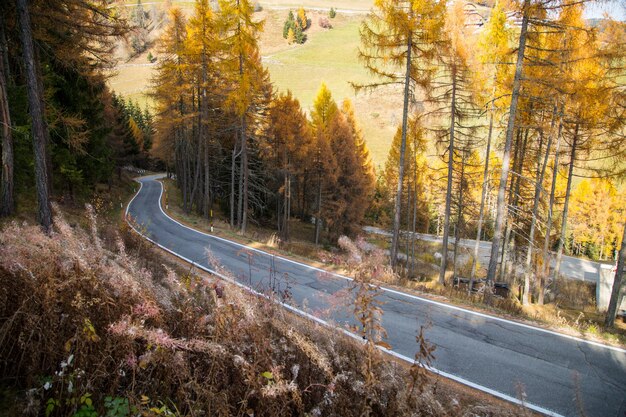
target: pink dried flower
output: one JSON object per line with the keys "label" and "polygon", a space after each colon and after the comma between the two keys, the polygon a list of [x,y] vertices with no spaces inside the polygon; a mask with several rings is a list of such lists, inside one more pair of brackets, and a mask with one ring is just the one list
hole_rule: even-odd
{"label": "pink dried flower", "polygon": [[143,301],[142,303],[138,304],[133,307],[133,314],[145,318],[157,318],[160,314],[160,310],[158,306],[152,301]]}

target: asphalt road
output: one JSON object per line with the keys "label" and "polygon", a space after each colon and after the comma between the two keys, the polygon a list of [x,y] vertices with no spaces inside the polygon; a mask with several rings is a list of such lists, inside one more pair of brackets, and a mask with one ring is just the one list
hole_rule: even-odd
{"label": "asphalt road", "polygon": [[[537,411],[552,415],[575,416],[579,414],[575,399],[577,391],[587,417],[626,417],[626,350],[608,347],[432,301],[384,288],[379,300],[383,302],[383,323],[395,356],[411,360],[417,348],[414,338],[421,324],[433,323],[426,333],[427,339],[436,345],[434,367],[443,375],[515,402],[523,389],[527,405]],[[160,206],[161,185],[152,176],[139,179],[143,187],[128,206],[128,213],[141,227],[140,231],[155,243],[204,269],[213,269],[207,261],[206,250],[210,250],[239,282],[259,291],[267,291],[270,285],[277,289],[284,289],[288,281],[291,294],[290,304],[315,316],[339,325],[354,324],[345,290],[350,284],[349,279],[302,264],[252,249],[247,250],[238,244],[192,230],[165,215]],[[329,310],[338,300],[344,300],[343,306]]]}
{"label": "asphalt road", "polygon": [[[561,262],[560,275],[566,278],[597,283],[599,280],[600,263],[580,258],[564,255]],[[491,247],[491,242],[485,241],[479,242],[479,258],[482,265],[487,265],[489,262]],[[430,242],[442,243],[442,238],[435,235],[416,233],[417,239]],[[371,233],[390,237],[391,233],[389,231],[375,227],[367,226],[363,228],[367,233]],[[473,251],[474,250],[475,240],[467,239],[460,239],[460,245]],[[551,262],[551,266],[555,267],[555,256],[552,256]]]}

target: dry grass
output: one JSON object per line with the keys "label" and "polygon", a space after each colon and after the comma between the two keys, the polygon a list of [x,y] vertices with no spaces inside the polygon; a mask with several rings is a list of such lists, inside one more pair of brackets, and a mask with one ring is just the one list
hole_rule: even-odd
{"label": "dry grass", "polygon": [[95,210],[87,211],[88,229],[70,226],[57,208],[53,235],[47,237],[36,226],[9,224],[0,232],[0,376],[0,390],[12,406],[3,411],[8,415],[101,415],[121,406],[125,411],[115,415],[186,415],[254,416],[328,415],[357,416],[367,409],[370,416],[401,415],[430,416],[459,415],[518,415],[518,410],[469,401],[460,410],[458,398],[437,393],[435,384],[425,383],[420,391],[407,389],[412,375],[406,368],[383,360],[377,350],[370,370],[378,383],[368,385],[361,366],[362,344],[285,312],[271,302],[208,276],[179,272],[126,226],[97,228]]}
{"label": "dry grass", "polygon": [[[341,272],[337,265],[332,262],[335,256],[332,250],[327,250],[313,243],[314,233],[314,225],[305,223],[296,219],[290,219],[290,232],[291,238],[289,242],[280,242],[275,231],[270,228],[253,224],[249,224],[246,236],[231,229],[226,214],[214,210],[213,224],[214,228],[213,234],[244,244],[319,267],[329,268]],[[171,216],[189,226],[205,232],[210,231],[211,222],[193,212],[185,213],[182,209],[182,197],[180,191],[172,180],[162,179],[166,191],[164,199],[168,201],[167,207],[163,201],[163,208]]]}

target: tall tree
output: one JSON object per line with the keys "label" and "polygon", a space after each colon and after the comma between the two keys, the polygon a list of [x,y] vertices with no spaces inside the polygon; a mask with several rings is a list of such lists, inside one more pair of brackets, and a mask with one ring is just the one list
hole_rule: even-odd
{"label": "tall tree", "polygon": [[315,245],[319,244],[321,230],[323,223],[324,205],[323,198],[325,189],[334,182],[336,174],[335,165],[335,159],[330,147],[330,138],[329,129],[339,110],[337,105],[330,91],[326,85],[322,83],[313,104],[313,109],[311,113],[312,124],[315,131],[316,143],[315,167],[316,175],[316,188]]}
{"label": "tall tree", "polygon": [[[237,128],[238,136],[235,146],[238,150],[240,157],[239,173],[240,173],[238,217],[241,234],[246,232],[248,221],[250,173],[249,168],[249,139],[253,128],[249,125],[253,116],[262,110],[254,107],[262,102],[259,98],[264,97],[267,101],[268,74],[261,63],[258,47],[258,37],[263,28],[263,22],[256,22],[253,18],[254,7],[249,0],[221,0],[220,5],[220,13],[221,31],[225,34],[224,49],[226,53],[223,67],[226,75],[235,85],[229,93],[226,102],[227,106],[236,116],[238,120]],[[237,151],[233,150],[233,156],[237,155]]]}
{"label": "tall tree", "polygon": [[494,127],[494,118],[496,111],[496,94],[498,86],[498,82],[502,77],[502,63],[508,53],[511,35],[507,25],[507,19],[501,1],[496,1],[484,29],[481,33],[478,44],[480,48],[479,56],[481,63],[485,68],[483,85],[489,90],[487,103],[489,122],[486,144],[480,204],[476,236],[473,252],[469,290],[473,288],[473,281],[476,275],[478,263],[479,250],[485,215],[485,204],[489,186],[489,170],[491,154],[491,149]]}
{"label": "tall tree", "polygon": [[[8,47],[6,39],[5,19],[4,16],[0,16],[0,118],[2,143],[2,159],[1,157],[2,168],[0,174],[0,217],[12,215],[15,209],[14,196],[14,163],[13,144],[12,127],[8,100],[7,87],[8,77],[5,58],[8,54]],[[0,11],[4,12],[1,6]]]}
{"label": "tall tree", "polygon": [[333,240],[341,235],[354,235],[359,229],[359,223],[363,218],[371,197],[374,186],[374,179],[373,170],[361,131],[357,124],[352,103],[346,99],[342,104],[341,110],[335,114],[329,125],[328,133],[330,140],[330,149],[337,168],[336,180],[333,185],[329,202],[329,226],[333,231]]}
{"label": "tall tree", "polygon": [[[465,158],[475,146],[477,139],[475,135],[476,128],[471,121],[477,119],[478,113],[472,88],[469,66],[469,48],[468,43],[470,35],[466,22],[465,13],[465,3],[461,1],[455,1],[449,9],[446,15],[446,29],[445,42],[441,45],[438,74],[433,77],[432,89],[428,94],[429,99],[435,106],[434,113],[448,123],[438,130],[438,142],[445,145],[445,158],[447,158],[447,180],[444,215],[442,255],[440,267],[439,283],[444,285],[446,271],[448,263],[448,248],[449,238],[455,164],[455,158],[459,157],[457,148],[461,149],[461,171],[465,166]],[[458,220],[462,219],[462,185],[459,189],[461,193],[458,203]],[[465,181],[463,173],[459,180],[459,185]]]}
{"label": "tall tree", "polygon": [[[444,23],[445,1],[440,0],[434,1],[410,0],[405,1],[375,0],[375,8],[360,28],[362,47],[359,52],[359,56],[369,71],[379,80],[369,85],[354,85],[358,89],[379,87],[392,84],[400,84],[403,88],[402,136],[398,171],[399,179],[396,190],[391,255],[391,265],[395,267],[397,259],[401,213],[402,188],[404,176],[404,168],[409,112],[409,104],[417,86],[428,88],[432,69],[429,63],[436,57],[437,45],[440,41]],[[404,70],[402,75],[397,72],[400,67]]]}
{"label": "tall tree", "polygon": [[31,130],[35,159],[35,175],[38,205],[38,221],[46,232],[50,232],[52,225],[52,214],[50,200],[50,183],[48,163],[49,159],[48,152],[49,133],[43,106],[43,94],[41,80],[37,70],[38,66],[34,49],[30,13],[28,7],[27,0],[16,0],[17,10],[20,29],[20,35],[27,85],[27,91],[30,116],[32,125]]}
{"label": "tall tree", "polygon": [[276,205],[277,211],[276,215],[278,230],[282,241],[288,241],[290,236],[289,225],[292,209],[293,183],[296,178],[300,177],[300,184],[302,180],[302,176],[313,158],[313,139],[309,123],[297,99],[293,97],[290,90],[285,94],[281,94],[274,99],[270,107],[268,133],[268,140],[271,150],[269,157],[275,160],[273,164],[279,178],[276,189],[277,197]]}
{"label": "tall tree", "polygon": [[509,174],[512,141],[515,129],[515,122],[517,115],[517,108],[520,92],[523,66],[528,29],[528,24],[531,12],[531,0],[524,0],[521,11],[522,15],[522,20],[518,46],[517,60],[515,69],[510,106],[503,153],[502,166],[497,200],[496,217],[490,257],[486,280],[489,287],[493,286],[495,279],[499,256],[502,244],[503,229],[507,212],[506,208],[505,195]]}

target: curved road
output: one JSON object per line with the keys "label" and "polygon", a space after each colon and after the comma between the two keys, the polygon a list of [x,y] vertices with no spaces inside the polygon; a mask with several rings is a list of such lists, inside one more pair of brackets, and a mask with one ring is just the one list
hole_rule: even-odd
{"label": "curved road", "polygon": [[[433,323],[426,333],[427,339],[436,345],[434,368],[440,374],[511,401],[519,401],[520,386],[526,394],[525,403],[528,407],[548,415],[579,416],[575,398],[578,391],[586,417],[626,417],[626,350],[582,340],[391,290],[385,288],[379,298],[383,303],[383,323],[388,335],[387,341],[393,348],[393,355],[410,361],[417,349],[415,337],[420,325]],[[162,187],[156,176],[139,178],[141,189],[127,208],[127,212],[141,227],[142,233],[156,244],[210,272],[212,268],[207,261],[206,249],[210,250],[241,284],[262,291],[270,287],[284,289],[288,282],[291,295],[289,303],[296,308],[304,308],[313,315],[340,325],[354,324],[349,305],[328,310],[339,299],[347,300],[345,291],[349,286],[349,279],[300,263],[275,256],[188,228],[167,216],[160,206]]]}

